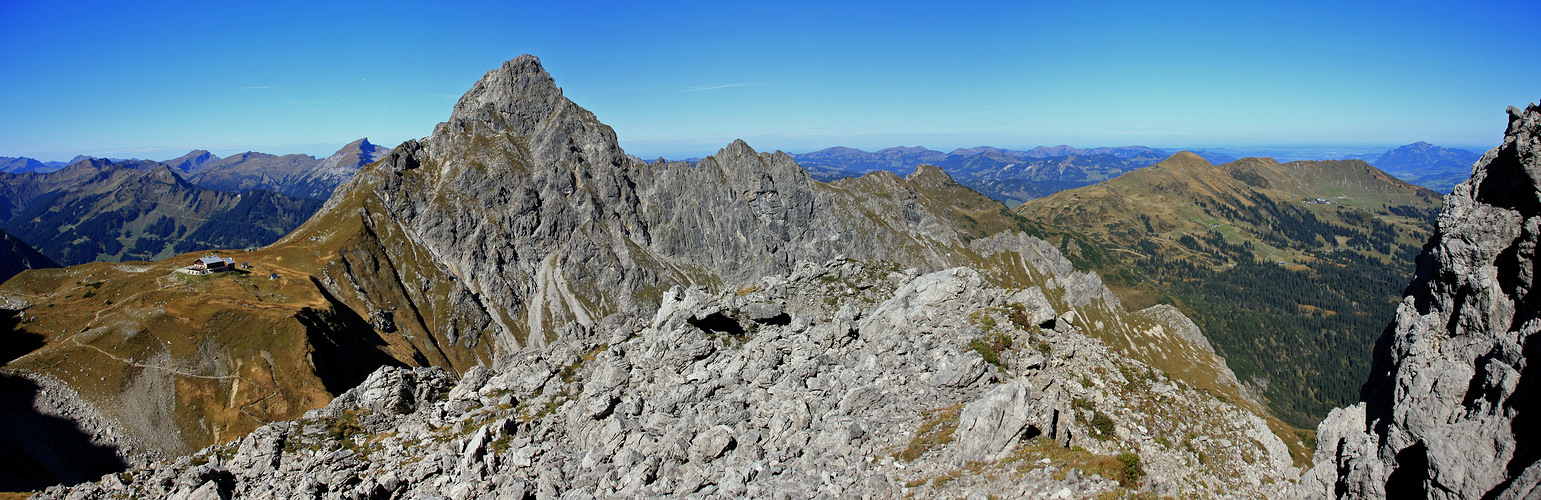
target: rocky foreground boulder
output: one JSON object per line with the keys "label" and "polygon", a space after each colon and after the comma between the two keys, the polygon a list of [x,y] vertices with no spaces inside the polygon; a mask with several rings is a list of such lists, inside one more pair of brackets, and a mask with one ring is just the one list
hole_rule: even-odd
{"label": "rocky foreground boulder", "polygon": [[[921,497],[1086,497],[1142,491],[1163,495],[1278,495],[1294,477],[1288,450],[1256,415],[1117,353],[1086,335],[1087,324],[1056,279],[1025,289],[999,289],[969,267],[926,273],[885,262],[837,260],[799,264],[790,275],[769,276],[744,289],[711,294],[704,288],[675,287],[665,292],[652,318],[615,315],[600,321],[595,342],[561,340],[507,354],[493,368],[475,367],[457,381],[440,368],[387,368],[302,419],[266,425],[242,439],[169,462],[109,475],[94,483],[48,489],[38,498],[168,497],[175,498],[620,498],[674,496],[696,498]],[[1149,325],[1175,331],[1183,325]]]}
{"label": "rocky foreground boulder", "polygon": [[1505,142],[1474,164],[1472,178],[1447,195],[1436,233],[1420,257],[1416,278],[1408,289],[1395,321],[1379,341],[1372,372],[1359,405],[1335,410],[1320,424],[1314,468],[1304,477],[1297,495],[1310,498],[1534,498],[1541,495],[1541,427],[1540,375],[1530,361],[1541,357],[1541,295],[1536,294],[1537,247],[1541,237],[1541,107],[1533,105],[1523,111],[1511,107]]}

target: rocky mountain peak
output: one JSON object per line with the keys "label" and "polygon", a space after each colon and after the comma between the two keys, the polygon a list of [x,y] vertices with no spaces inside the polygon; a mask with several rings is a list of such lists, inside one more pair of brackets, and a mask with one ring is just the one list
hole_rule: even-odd
{"label": "rocky mountain peak", "polygon": [[954,182],[954,179],[941,168],[933,165],[919,165],[912,173],[904,178],[910,181],[943,182]]}
{"label": "rocky mountain peak", "polygon": [[163,165],[154,169],[146,175],[146,179],[152,181],[170,184],[183,184],[185,181],[167,166]]}
{"label": "rocky mountain peak", "polygon": [[1361,404],[1332,411],[1319,427],[1315,467],[1303,479],[1301,497],[1369,498],[1418,496],[1460,498],[1534,498],[1541,491],[1541,439],[1531,424],[1541,412],[1541,376],[1530,362],[1541,342],[1541,303],[1537,303],[1536,250],[1541,237],[1541,106],[1533,105],[1523,111],[1509,107],[1509,124],[1503,144],[1485,154],[1474,167],[1471,179],[1459,185],[1446,198],[1436,232],[1418,260],[1417,272],[1391,326],[1377,343],[1370,378],[1361,391]]}
{"label": "rocky mountain peak", "polygon": [[359,167],[377,160],[391,150],[389,148],[370,143],[367,138],[361,138],[345,145],[321,162],[325,166],[319,168],[326,168],[342,166],[354,171]]}
{"label": "rocky mountain peak", "polygon": [[192,172],[221,159],[208,151],[199,149],[192,151],[182,156],[163,162],[175,169],[184,172]]}
{"label": "rocky mountain peak", "polygon": [[345,145],[340,149],[344,150],[373,150],[374,145],[370,143],[366,137],[356,140]]}
{"label": "rocky mountain peak", "polygon": [[495,131],[506,130],[516,135],[526,135],[532,132],[538,123],[557,109],[565,99],[553,79],[535,56],[526,54],[505,62],[502,66],[487,73],[467,92],[462,96],[455,106],[449,121],[451,125],[483,124]]}
{"label": "rocky mountain peak", "polygon": [[1504,144],[1483,156],[1479,163],[1486,163],[1488,168],[1475,171],[1470,182],[1471,196],[1479,203],[1517,210],[1528,219],[1541,211],[1541,158],[1541,110],[1541,106],[1533,105],[1522,111],[1514,107],[1508,107],[1509,121]]}

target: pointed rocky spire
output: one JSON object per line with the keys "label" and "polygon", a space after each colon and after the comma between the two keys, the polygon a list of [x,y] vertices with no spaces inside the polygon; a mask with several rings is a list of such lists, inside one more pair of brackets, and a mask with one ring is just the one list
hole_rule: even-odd
{"label": "pointed rocky spire", "polygon": [[539,122],[556,110],[564,99],[560,90],[535,56],[525,54],[504,63],[500,68],[490,71],[459,99],[448,123],[453,127],[485,125],[495,131],[511,132],[517,135],[525,135],[531,132]]}

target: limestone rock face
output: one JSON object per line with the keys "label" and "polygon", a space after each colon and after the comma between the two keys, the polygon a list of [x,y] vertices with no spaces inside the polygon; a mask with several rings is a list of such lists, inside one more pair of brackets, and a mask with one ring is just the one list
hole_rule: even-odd
{"label": "limestone rock face", "polygon": [[1470,178],[1447,196],[1436,233],[1420,257],[1418,270],[1394,322],[1378,343],[1373,368],[1359,405],[1335,410],[1320,426],[1314,467],[1301,482],[1300,496],[1366,498],[1424,496],[1435,498],[1531,498],[1541,493],[1540,436],[1535,425],[1541,414],[1541,375],[1531,362],[1541,355],[1541,295],[1536,294],[1537,245],[1541,242],[1541,107],[1534,105],[1523,111],[1511,107],[1505,142],[1479,159]]}
{"label": "limestone rock face", "polygon": [[[1063,299],[1067,287],[1043,279],[1038,292],[992,286],[979,271],[959,267],[925,274],[879,261],[800,262],[791,274],[761,277],[755,290],[711,293],[700,287],[675,287],[664,293],[652,319],[600,321],[595,340],[561,339],[506,355],[495,367],[470,369],[456,384],[439,368],[383,368],[329,405],[295,421],[271,423],[236,442],[210,447],[194,455],[105,477],[100,482],[47,489],[39,498],[191,497],[248,498],[906,498],[1090,498],[1147,492],[1163,496],[1274,496],[1294,478],[1290,458],[1262,420],[1241,408],[1121,355],[1076,326],[1058,323],[1052,331],[1008,319],[1019,298],[1039,299],[1050,315],[1079,309]],[[1113,329],[1137,316],[1081,309]],[[980,366],[973,375],[937,385],[950,366]],[[1010,337],[1010,347],[980,348],[971,340]],[[1137,456],[1142,475],[1130,476],[1121,456]],[[761,304],[779,304],[782,312],[767,318]]]}

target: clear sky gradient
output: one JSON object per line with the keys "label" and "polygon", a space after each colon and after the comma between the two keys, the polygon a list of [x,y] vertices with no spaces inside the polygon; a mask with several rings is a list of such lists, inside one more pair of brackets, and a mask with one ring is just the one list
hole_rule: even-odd
{"label": "clear sky gradient", "polygon": [[909,144],[941,149],[986,145],[1016,148],[1063,144],[1085,147],[1131,145],[1195,148],[1256,145],[1393,146],[1421,140],[1454,147],[1488,148],[1501,141],[1507,107],[1541,100],[1540,2],[1355,2],[1351,1],[1152,3],[1088,1],[971,3],[960,7],[937,2],[681,2],[659,7],[636,2],[341,3],[333,2],[0,2],[0,155],[62,160],[78,154],[166,159],[198,147],[226,155],[248,150],[325,155],[359,136],[389,146],[428,134],[481,74],[522,53],[537,54],[570,98],[615,128],[627,151],[646,158],[702,156],[740,137],[758,149],[802,152],[839,145],[870,149]]}

